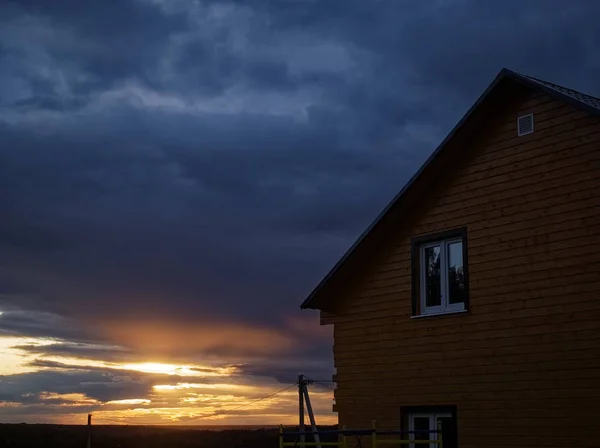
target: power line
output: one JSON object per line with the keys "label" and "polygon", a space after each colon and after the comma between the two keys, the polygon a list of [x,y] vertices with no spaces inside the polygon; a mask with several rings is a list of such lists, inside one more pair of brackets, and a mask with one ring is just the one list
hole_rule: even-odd
{"label": "power line", "polygon": [[122,421],[114,420],[109,418],[103,417],[98,416],[97,414],[93,414],[95,420],[102,420],[106,421],[123,425],[123,424],[127,425],[128,423]]}
{"label": "power line", "polygon": [[[297,386],[297,382],[282,389],[270,394],[245,404],[235,408],[212,413],[213,414],[203,415],[186,420],[185,421],[190,421],[222,415],[228,412],[239,410],[257,403],[268,399]],[[103,420],[115,423],[122,424],[128,424],[128,423],[111,419],[110,418],[102,417],[95,415],[96,420]]]}
{"label": "power line", "polygon": [[[317,384],[321,386],[331,390],[335,390],[335,387],[330,386],[326,384],[323,383],[329,380],[315,380],[311,378],[307,377],[306,378],[307,380],[315,384]],[[329,381],[329,382],[333,383],[333,381]]]}
{"label": "power line", "polygon": [[[226,414],[226,413],[239,410],[258,403],[273,397],[281,393],[291,389],[298,386],[298,383],[294,383],[286,387],[277,391],[255,400],[235,408],[212,413],[213,414],[203,415],[186,420],[186,421],[190,421],[197,420],[205,418],[213,417]],[[122,424],[128,424],[127,422],[119,421],[104,417],[100,417],[96,413],[95,418],[99,420],[103,420],[115,423]],[[313,380],[309,378],[306,378],[310,381],[332,390],[336,390],[332,387],[324,384],[320,381]]]}
{"label": "power line", "polygon": [[336,390],[335,387],[330,386],[322,383],[318,381],[313,381],[313,383],[321,386],[329,390],[335,391]]}
{"label": "power line", "polygon": [[297,383],[293,384],[275,392],[258,399],[245,404],[235,408],[213,413],[212,414],[204,415],[196,417],[186,420],[186,421],[190,421],[217,416],[225,414],[229,412],[236,411],[273,397],[292,388],[297,387]]}

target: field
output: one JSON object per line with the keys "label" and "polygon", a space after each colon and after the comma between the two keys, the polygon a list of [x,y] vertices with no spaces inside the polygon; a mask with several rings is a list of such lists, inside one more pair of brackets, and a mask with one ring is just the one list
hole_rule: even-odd
{"label": "field", "polygon": [[[92,426],[92,448],[230,448],[278,448],[278,428],[220,427],[182,427],[148,426],[99,426]],[[87,439],[87,426],[68,425],[0,424],[0,448],[85,448]],[[335,429],[335,427],[323,427],[320,429]],[[289,431],[298,430],[290,427]]]}

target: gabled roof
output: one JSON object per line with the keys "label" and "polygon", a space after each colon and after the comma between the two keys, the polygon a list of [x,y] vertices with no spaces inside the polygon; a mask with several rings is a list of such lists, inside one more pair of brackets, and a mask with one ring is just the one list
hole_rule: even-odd
{"label": "gabled roof", "polygon": [[[595,109],[600,110],[600,99],[565,87],[524,75],[515,75],[532,82],[536,83],[541,86],[556,92],[554,96],[561,95],[564,97],[557,99],[561,99],[565,100],[565,96],[569,98],[573,102],[579,103],[580,106],[584,105]],[[549,91],[545,92],[551,95]]]}
{"label": "gabled roof", "polygon": [[542,92],[557,100],[568,103],[592,114],[600,116],[600,99],[545,81],[515,72],[504,68],[474,104],[420,168],[342,257],[316,287],[301,305],[301,309],[323,309],[325,304],[323,298],[327,296],[327,292],[332,293],[331,287],[339,277],[342,270],[349,270],[356,266],[362,257],[360,252],[370,239],[374,239],[375,231],[386,225],[392,214],[396,216],[407,208],[409,201],[404,200],[410,193],[416,183],[423,177],[424,173],[429,172],[436,161],[442,154],[452,149],[450,143],[457,135],[462,132],[464,127],[492,96],[500,96],[501,85],[511,84]]}

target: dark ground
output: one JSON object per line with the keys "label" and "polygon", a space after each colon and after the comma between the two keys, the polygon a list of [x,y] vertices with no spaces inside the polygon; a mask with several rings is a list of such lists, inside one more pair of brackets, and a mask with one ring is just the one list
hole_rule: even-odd
{"label": "dark ground", "polygon": [[[218,430],[195,427],[187,428],[140,426],[98,426],[92,426],[92,448],[218,448],[277,448],[279,444],[278,438],[279,428],[256,429],[228,429]],[[66,425],[0,424],[0,448],[86,448],[87,430],[86,426]],[[320,428],[325,430],[336,429],[330,426]],[[286,431],[297,431],[297,428],[289,427]],[[286,438],[286,441],[294,441],[294,437]],[[327,441],[331,438],[321,437],[322,441]],[[313,441],[307,436],[307,441]]]}

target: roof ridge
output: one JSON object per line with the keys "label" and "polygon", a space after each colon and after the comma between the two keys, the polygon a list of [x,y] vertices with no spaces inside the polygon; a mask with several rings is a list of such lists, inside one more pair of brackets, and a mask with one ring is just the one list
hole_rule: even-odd
{"label": "roof ridge", "polygon": [[568,87],[534,77],[526,74],[514,72],[516,74],[521,77],[553,90],[564,95],[566,95],[576,100],[584,103],[595,108],[600,109],[600,98]]}

